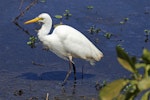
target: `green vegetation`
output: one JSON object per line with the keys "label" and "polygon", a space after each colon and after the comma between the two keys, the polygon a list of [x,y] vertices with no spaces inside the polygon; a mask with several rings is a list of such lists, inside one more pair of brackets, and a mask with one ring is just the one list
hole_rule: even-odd
{"label": "green vegetation", "polygon": [[[117,46],[116,49],[118,57],[117,56],[118,61],[122,66],[124,68],[128,71],[132,73],[132,77],[130,78],[125,78],[119,79],[107,84],[100,90],[100,95],[99,93],[100,100],[134,100],[136,96],[140,93],[144,93],[142,97],[141,96],[141,100],[148,100],[148,99],[150,95],[150,90],[147,89],[150,89],[150,51],[146,49],[143,49],[143,53],[141,57],[139,62],[136,57],[131,57],[126,53],[124,49],[119,46]],[[142,73],[140,73],[139,69],[142,69],[140,68],[144,69],[144,72]]]}
{"label": "green vegetation", "polygon": [[60,23],[59,24],[55,24],[54,27],[54,28],[58,26],[63,24],[62,21],[63,16],[61,15],[55,15],[55,18],[60,19]]}
{"label": "green vegetation", "polygon": [[87,6],[87,9],[93,9],[94,7],[90,5],[91,6]]}
{"label": "green vegetation", "polygon": [[72,16],[72,15],[69,10],[65,10],[64,14],[63,14],[67,20],[68,19],[70,19],[68,18]]}
{"label": "green vegetation", "polygon": [[100,32],[102,30],[100,28],[96,28],[94,25],[92,26],[88,29],[88,32],[91,34],[95,34],[96,32],[96,34]]}
{"label": "green vegetation", "polygon": [[145,35],[146,37],[145,42],[148,42],[150,33],[150,30],[145,29],[145,31],[144,29]]}
{"label": "green vegetation", "polygon": [[145,35],[149,36],[150,34],[150,30],[145,29],[144,31],[146,34]]}
{"label": "green vegetation", "polygon": [[60,19],[64,18],[62,17],[64,16],[66,19],[70,19],[68,18],[72,16],[72,15],[69,10],[65,10],[64,14],[63,15],[63,16],[61,15],[55,15],[55,18]]}
{"label": "green vegetation", "polygon": [[112,34],[107,32],[103,35],[108,39],[110,39],[112,35]]}
{"label": "green vegetation", "polygon": [[55,18],[60,19],[64,18],[60,15],[55,15]]}
{"label": "green vegetation", "polygon": [[65,10],[64,14],[62,15],[57,15],[53,16],[57,19],[60,19],[60,23],[59,24],[55,24],[54,27],[54,28],[58,26],[63,24],[62,20],[64,16],[66,20],[67,19],[68,21],[69,17],[73,16],[72,15],[69,10]]}
{"label": "green vegetation", "polygon": [[105,38],[110,39],[111,38],[113,34],[110,33],[103,30],[99,28],[97,28],[93,25],[94,26],[91,26],[88,30],[89,33],[93,35],[94,34],[98,34],[100,32],[104,33],[104,37],[107,37]]}
{"label": "green vegetation", "polygon": [[27,45],[28,45],[32,48],[35,48],[36,47],[35,44],[37,40],[37,37],[31,36],[29,38],[29,42],[28,40]]}
{"label": "green vegetation", "polygon": [[130,19],[128,18],[124,18],[121,22],[120,20],[120,24],[124,24]]}

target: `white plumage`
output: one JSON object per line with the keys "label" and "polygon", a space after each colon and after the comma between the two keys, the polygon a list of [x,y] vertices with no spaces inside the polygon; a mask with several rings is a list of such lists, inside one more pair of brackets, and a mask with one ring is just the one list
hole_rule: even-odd
{"label": "white plumage", "polygon": [[[27,24],[35,22],[42,22],[43,24],[41,28],[38,32],[38,37],[43,44],[48,47],[50,51],[51,51],[61,58],[68,60],[73,64],[72,58],[80,58],[90,62],[90,64],[94,65],[94,62],[98,61],[103,57],[103,53],[98,49],[80,32],[74,28],[70,26],[66,25],[60,25],[55,28],[51,34],[48,33],[50,32],[52,25],[52,20],[50,16],[46,13],[42,13],[37,17],[33,19],[26,22],[24,23]],[[69,72],[71,71],[68,71],[69,75],[70,74]],[[65,81],[67,80],[66,78]]]}

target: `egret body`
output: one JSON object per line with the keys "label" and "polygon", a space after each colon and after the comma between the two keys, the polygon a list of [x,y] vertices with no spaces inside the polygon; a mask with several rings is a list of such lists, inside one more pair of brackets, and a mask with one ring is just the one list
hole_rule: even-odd
{"label": "egret body", "polygon": [[91,66],[92,65],[97,61],[101,61],[99,60],[103,57],[103,53],[100,50],[96,48],[94,44],[87,39],[83,34],[74,28],[70,26],[66,25],[60,25],[55,28],[51,34],[48,33],[50,32],[52,25],[52,20],[49,14],[45,13],[42,13],[37,17],[31,20],[25,22],[25,24],[27,24],[37,22],[41,22],[43,23],[42,27],[38,31],[38,36],[39,40],[43,43],[44,46],[49,47],[47,48],[61,58],[69,61],[69,67],[70,65],[68,72],[64,81],[64,83],[66,82],[71,72],[73,66],[74,74],[74,78],[76,81],[76,77],[75,75],[76,71],[75,66],[73,60],[73,58],[78,58],[83,59],[90,62]]}

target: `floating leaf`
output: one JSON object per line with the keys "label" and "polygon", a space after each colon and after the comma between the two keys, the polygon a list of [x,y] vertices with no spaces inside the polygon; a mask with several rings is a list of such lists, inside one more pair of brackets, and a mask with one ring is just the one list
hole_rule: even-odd
{"label": "floating leaf", "polygon": [[124,18],[124,22],[127,22],[129,19],[130,18]]}
{"label": "floating leaf", "polygon": [[102,31],[100,28],[96,28],[93,24],[88,30],[89,33],[91,34],[95,34],[96,33],[97,34]]}
{"label": "floating leaf", "polygon": [[141,100],[149,100],[150,98],[149,99],[150,95],[150,91],[148,91],[142,96]]}
{"label": "floating leaf", "polygon": [[67,13],[71,12],[69,10],[65,10],[66,14]]}
{"label": "floating leaf", "polygon": [[87,6],[87,9],[93,9],[95,7],[91,6]]}
{"label": "floating leaf", "polygon": [[124,24],[130,19],[128,18],[124,18],[123,21],[120,21],[120,24]]}
{"label": "floating leaf", "polygon": [[108,39],[110,39],[112,35],[112,34],[107,32],[103,35]]}
{"label": "floating leaf", "polygon": [[67,20],[68,19],[70,19],[68,18],[72,16],[72,15],[69,10],[65,10],[64,14],[63,14]]}
{"label": "floating leaf", "polygon": [[[121,91],[126,84],[128,84],[129,81],[124,79],[118,79],[120,80],[116,80],[108,84],[103,88],[100,90],[100,95],[99,93],[100,100],[112,100],[118,96],[119,96]],[[124,98],[122,97],[124,96],[120,97],[120,98]]]}
{"label": "floating leaf", "polygon": [[120,24],[125,24],[125,22],[124,21],[120,21]]}
{"label": "floating leaf", "polygon": [[55,15],[55,18],[60,19],[62,19],[62,16],[60,15]]}
{"label": "floating leaf", "polygon": [[29,41],[28,40],[27,45],[31,45],[32,43],[33,42]]}
{"label": "floating leaf", "polygon": [[144,31],[148,37],[150,34],[150,30],[145,29]]}

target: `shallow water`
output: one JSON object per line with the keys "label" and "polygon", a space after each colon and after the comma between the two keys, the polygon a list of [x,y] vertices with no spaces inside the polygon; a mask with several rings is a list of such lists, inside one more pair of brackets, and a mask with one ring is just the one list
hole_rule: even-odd
{"label": "shallow water", "polygon": [[[19,28],[12,22],[17,15],[28,5],[32,2],[29,0],[28,1],[24,0],[23,5],[19,11],[20,0],[15,1],[13,0],[5,0],[0,5],[1,10],[0,33],[0,44],[1,48],[0,57],[0,100],[28,100],[32,99],[45,100],[46,94],[49,93],[49,99],[55,97],[59,100],[65,100],[66,98],[70,98],[70,100],[78,99],[84,100],[82,96],[86,96],[86,100],[90,100],[93,98],[97,99],[97,92],[95,88],[96,82],[111,81],[118,78],[126,76],[130,74],[119,65],[116,58],[116,53],[115,49],[116,45],[120,44],[128,51],[130,55],[134,55],[138,57],[142,54],[142,49],[146,48],[150,49],[150,41],[145,42],[145,36],[144,29],[150,29],[150,4],[149,0],[143,0],[145,1],[137,0],[110,0],[84,0],[81,4],[81,0],[47,0],[43,3],[39,2],[39,3],[35,5],[20,18],[18,22],[23,28],[27,30],[32,34],[36,36],[34,29],[39,26],[37,24],[27,25],[23,25],[24,21],[28,20],[35,17],[43,12],[48,12],[52,17],[54,25],[55,24],[59,23],[59,20],[53,17],[54,16],[59,14],[63,14],[66,9],[68,9],[72,15],[69,20],[63,19],[63,23],[70,25],[77,29],[83,33],[104,53],[104,57],[101,61],[96,63],[95,67],[91,67],[88,63],[78,59],[75,59],[76,66],[77,72],[77,84],[75,93],[72,97],[73,87],[73,73],[70,77],[67,84],[65,86],[65,92],[62,92],[61,82],[62,83],[68,69],[68,62],[61,59],[56,56],[53,53],[42,50],[42,46],[39,44],[36,49],[31,49],[26,43],[28,40],[29,36]],[[97,28],[99,28],[105,31],[113,34],[113,36],[109,39],[106,38],[102,32],[92,35],[87,31],[93,24]],[[121,25],[120,22],[126,17],[130,19],[123,25]],[[32,60],[33,61],[41,64],[45,66],[36,66],[32,64]],[[86,8],[91,4],[94,8],[89,10]],[[82,66],[84,70],[83,79],[82,78]],[[98,42],[94,41],[98,40]]]}

